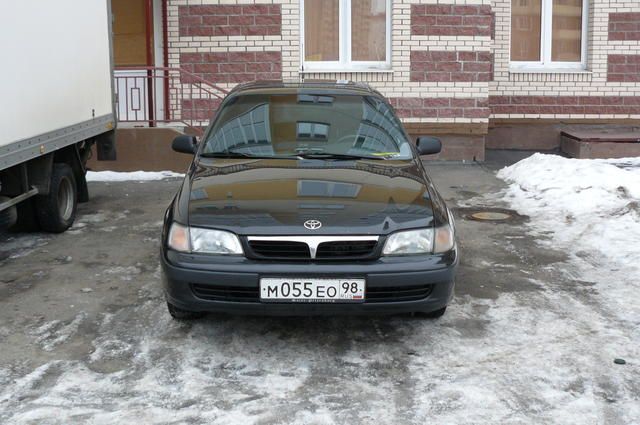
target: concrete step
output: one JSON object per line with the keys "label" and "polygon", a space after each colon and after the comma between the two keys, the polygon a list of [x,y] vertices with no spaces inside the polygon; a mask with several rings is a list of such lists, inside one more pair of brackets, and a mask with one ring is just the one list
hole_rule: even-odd
{"label": "concrete step", "polygon": [[154,128],[142,127],[140,128],[117,128],[116,133],[116,141],[117,161],[97,161],[97,155],[94,148],[93,156],[87,163],[88,168],[95,171],[109,170],[114,171],[166,171],[185,172],[192,158],[191,156],[174,152],[170,146],[175,137],[184,133],[174,128],[160,127]]}

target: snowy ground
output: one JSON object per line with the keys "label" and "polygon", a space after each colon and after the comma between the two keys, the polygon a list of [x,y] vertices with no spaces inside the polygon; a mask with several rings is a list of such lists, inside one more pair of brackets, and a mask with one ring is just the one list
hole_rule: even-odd
{"label": "snowy ground", "polygon": [[[433,178],[451,206],[514,208],[531,219],[500,224],[458,220],[462,257],[455,300],[444,318],[433,321],[404,316],[387,318],[257,318],[214,316],[192,324],[174,322],[167,315],[159,287],[157,253],[162,213],[180,180],[91,184],[92,202],[82,206],[76,226],[64,235],[0,235],[0,423],[42,423],[345,424],[503,423],[614,424],[640,423],[640,340],[637,257],[639,188],[637,161],[585,162],[538,155],[499,173],[506,183],[485,167],[470,165],[431,165]],[[614,365],[614,358],[625,358],[627,365]]]}
{"label": "snowy ground", "polygon": [[570,254],[570,262],[576,269],[573,273],[595,284],[595,289],[602,294],[601,300],[618,319],[637,332],[635,341],[640,341],[640,158],[608,160],[585,160],[569,159],[554,155],[536,154],[499,172],[497,176],[511,183],[504,198],[518,211],[531,216],[531,234],[536,235],[551,235],[548,240],[542,239],[543,243],[554,249],[561,248]]}

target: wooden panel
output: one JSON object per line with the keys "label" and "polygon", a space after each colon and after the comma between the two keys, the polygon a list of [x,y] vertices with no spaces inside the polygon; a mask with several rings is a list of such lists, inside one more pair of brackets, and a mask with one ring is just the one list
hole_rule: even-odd
{"label": "wooden panel", "polygon": [[590,118],[586,119],[578,118],[573,119],[533,118],[517,118],[515,119],[504,118],[500,119],[489,119],[489,127],[493,127],[506,125],[523,124],[539,124],[543,125],[554,124],[596,124],[600,125],[611,124],[618,124],[636,125],[640,126],[640,119],[612,119]]}
{"label": "wooden panel", "polygon": [[604,142],[582,142],[567,137],[563,137],[561,147],[562,151],[572,157],[589,159],[600,158],[623,158],[640,156],[640,143],[626,143]]}
{"label": "wooden panel", "polygon": [[640,142],[640,131],[635,132],[625,131],[613,131],[609,132],[595,131],[562,131],[561,136],[584,142],[599,142],[622,143],[636,143]]}
{"label": "wooden panel", "polygon": [[116,66],[143,66],[148,65],[147,60],[147,48],[148,44],[147,33],[147,0],[112,0],[112,12],[114,17],[113,24],[114,61]]}

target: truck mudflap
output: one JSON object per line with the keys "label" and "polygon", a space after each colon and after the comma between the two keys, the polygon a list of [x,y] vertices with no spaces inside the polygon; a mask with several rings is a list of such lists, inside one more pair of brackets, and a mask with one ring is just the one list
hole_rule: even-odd
{"label": "truck mudflap", "polygon": [[97,161],[115,161],[117,157],[115,138],[115,130],[113,130],[102,134],[96,137],[96,141]]}

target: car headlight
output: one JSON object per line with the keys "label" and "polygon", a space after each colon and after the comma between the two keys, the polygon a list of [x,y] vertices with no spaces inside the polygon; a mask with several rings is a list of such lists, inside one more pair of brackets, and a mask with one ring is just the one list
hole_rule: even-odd
{"label": "car headlight", "polygon": [[426,229],[413,230],[397,232],[392,234],[387,238],[383,251],[383,255],[406,255],[431,253],[433,246],[433,229]]}
{"label": "car headlight", "polygon": [[240,255],[244,253],[240,242],[238,238],[235,234],[226,231],[183,226],[177,223],[173,223],[170,229],[167,243],[170,248],[182,252],[191,252],[230,255]]}
{"label": "car headlight", "polygon": [[452,227],[448,224],[432,229],[427,228],[423,229],[395,232],[388,237],[383,250],[383,255],[411,255],[435,253],[444,253],[454,248],[455,244],[454,232]]}

